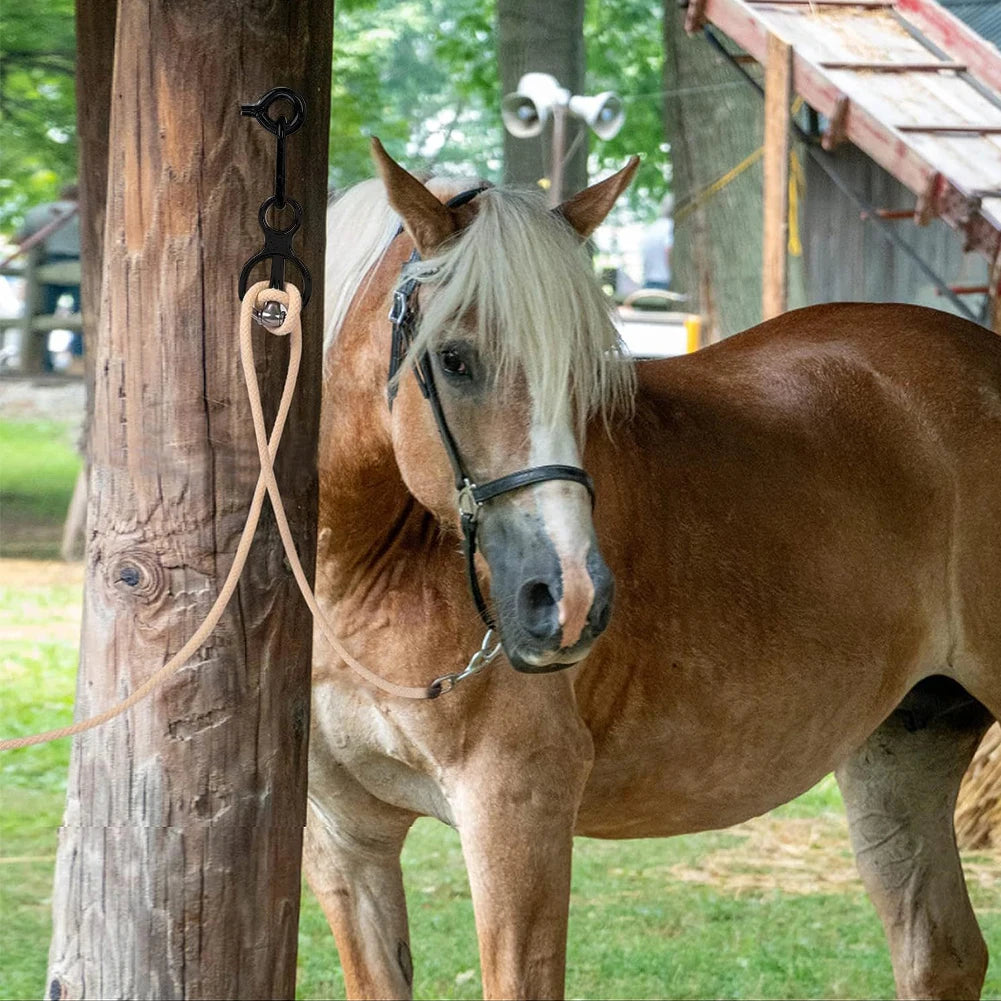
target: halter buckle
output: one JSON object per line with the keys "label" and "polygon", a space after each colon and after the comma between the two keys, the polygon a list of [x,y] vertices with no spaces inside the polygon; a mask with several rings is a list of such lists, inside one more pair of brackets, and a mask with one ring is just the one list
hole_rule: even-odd
{"label": "halter buckle", "polygon": [[475,497],[476,484],[466,479],[463,486],[460,490],[458,496],[458,508],[460,515],[469,520],[475,522],[477,518],[479,509],[482,505]]}
{"label": "halter buckle", "polygon": [[405,318],[408,310],[407,297],[403,291],[399,288],[394,291],[393,299],[393,303],[389,313],[388,318],[393,325],[400,325]]}

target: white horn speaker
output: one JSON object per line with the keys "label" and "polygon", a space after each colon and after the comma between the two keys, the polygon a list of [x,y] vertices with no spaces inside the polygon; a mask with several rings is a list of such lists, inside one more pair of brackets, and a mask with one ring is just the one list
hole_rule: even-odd
{"label": "white horn speaker", "polygon": [[516,138],[529,138],[540,134],[548,119],[555,104],[566,104],[570,94],[559,86],[558,82],[552,75],[541,73],[529,73],[520,78],[517,91],[503,97],[501,108],[502,119],[506,129]]}
{"label": "white horn speaker", "polygon": [[604,92],[595,96],[575,96],[569,99],[569,110],[586,122],[600,139],[605,140],[613,138],[621,129],[625,118],[623,104],[620,98],[612,92]]}

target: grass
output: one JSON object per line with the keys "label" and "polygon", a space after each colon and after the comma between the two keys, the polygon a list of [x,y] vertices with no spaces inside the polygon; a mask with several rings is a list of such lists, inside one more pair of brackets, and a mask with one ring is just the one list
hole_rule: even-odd
{"label": "grass", "polygon": [[0,420],[0,555],[7,558],[16,557],[42,559],[58,557],[62,523],[66,514],[81,461],[74,447],[75,430],[67,423],[47,421],[20,421]]}
{"label": "grass", "polygon": [[[881,928],[851,869],[837,787],[829,777],[801,798],[763,818],[731,830],[656,841],[606,842],[578,839],[573,877],[566,994],[572,998],[855,998],[892,996],[893,982]],[[63,742],[0,756],[0,999],[38,997],[43,991],[51,919],[49,910],[57,833],[62,811],[69,745]],[[0,735],[14,735],[60,724],[71,718],[80,602],[81,569],[57,565],[0,562]],[[481,996],[472,907],[456,833],[430,820],[417,822],[404,852],[417,997],[464,998]],[[305,999],[344,997],[344,983],[328,927],[313,896],[305,889],[301,916],[298,997]],[[971,891],[988,943],[1001,953],[1001,860],[984,854],[970,859]],[[61,497],[71,488],[75,469],[61,442],[50,451],[62,472],[58,476],[37,470],[36,482]],[[14,435],[21,458],[45,453],[35,424],[22,436]],[[984,996],[1001,998],[1001,959],[990,967]],[[49,511],[57,538],[62,506],[49,497],[28,508]],[[4,452],[1,487],[6,498],[9,450]],[[10,444],[11,430],[0,425],[0,443]],[[23,497],[32,483],[22,475]]]}

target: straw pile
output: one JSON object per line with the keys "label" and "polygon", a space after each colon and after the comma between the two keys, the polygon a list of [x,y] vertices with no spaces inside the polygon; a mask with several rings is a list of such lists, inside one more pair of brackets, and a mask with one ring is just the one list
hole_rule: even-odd
{"label": "straw pile", "polygon": [[1001,729],[996,722],[984,737],[963,780],[959,793],[955,818],[957,840],[960,848],[966,850],[977,850],[1001,848]]}

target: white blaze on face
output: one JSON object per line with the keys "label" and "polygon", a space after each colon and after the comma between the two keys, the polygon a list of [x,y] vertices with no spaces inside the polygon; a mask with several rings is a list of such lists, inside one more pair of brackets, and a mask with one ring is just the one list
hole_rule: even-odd
{"label": "white blaze on face", "polygon": [[[562,594],[557,606],[558,618],[562,631],[561,646],[565,648],[574,646],[580,638],[594,599],[594,587],[587,566],[587,559],[593,537],[590,495],[582,485],[567,480],[551,480],[535,485],[530,491],[532,500],[558,558],[562,582]],[[534,421],[531,428],[529,467],[556,464],[580,466],[582,458],[571,426],[551,428]]]}

